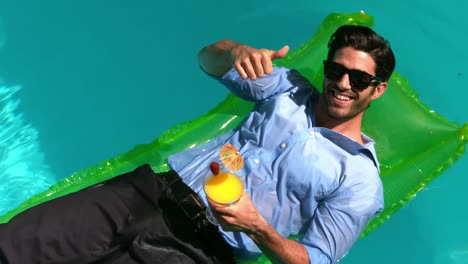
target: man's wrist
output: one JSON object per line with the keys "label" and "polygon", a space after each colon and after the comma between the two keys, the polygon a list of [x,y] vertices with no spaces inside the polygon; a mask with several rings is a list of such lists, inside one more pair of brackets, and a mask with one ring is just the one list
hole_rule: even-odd
{"label": "man's wrist", "polygon": [[271,239],[270,236],[277,233],[277,231],[273,229],[273,227],[267,222],[265,218],[259,214],[258,215],[258,219],[255,224],[251,231],[251,232],[248,233],[249,237],[257,243],[262,243],[262,244],[267,240]]}

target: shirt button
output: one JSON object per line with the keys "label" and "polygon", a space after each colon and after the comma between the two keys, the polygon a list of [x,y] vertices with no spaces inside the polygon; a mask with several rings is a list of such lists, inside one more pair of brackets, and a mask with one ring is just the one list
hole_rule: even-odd
{"label": "shirt button", "polygon": [[283,143],[279,146],[283,149],[286,148],[287,145],[284,143]]}
{"label": "shirt button", "polygon": [[259,159],[255,159],[254,162],[255,164],[259,164],[260,160],[259,162]]}

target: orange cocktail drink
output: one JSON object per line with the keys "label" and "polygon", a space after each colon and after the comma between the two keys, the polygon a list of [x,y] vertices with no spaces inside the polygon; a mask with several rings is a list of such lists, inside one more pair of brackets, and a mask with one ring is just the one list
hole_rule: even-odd
{"label": "orange cocktail drink", "polygon": [[232,204],[238,201],[241,197],[244,192],[244,186],[240,178],[236,175],[229,171],[219,171],[219,173],[210,176],[205,182],[204,189],[207,196],[212,200],[218,203],[227,205]]}
{"label": "orange cocktail drink", "polygon": [[[220,157],[225,169],[221,171],[221,167],[219,163],[215,161],[211,162],[210,167],[211,174],[206,174],[204,181],[204,190],[207,198],[217,203],[229,206],[237,202],[242,196],[244,192],[244,186],[242,180],[231,171],[237,171],[241,169],[243,165],[243,159],[242,157],[234,146],[230,144],[225,144],[220,150]],[[206,217],[212,224],[219,225],[218,221],[214,215],[211,207],[207,207],[206,213]]]}

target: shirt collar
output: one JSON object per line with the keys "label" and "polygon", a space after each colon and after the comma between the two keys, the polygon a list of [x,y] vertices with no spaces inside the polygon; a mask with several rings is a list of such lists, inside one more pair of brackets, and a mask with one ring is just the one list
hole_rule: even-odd
{"label": "shirt collar", "polygon": [[365,144],[361,144],[346,136],[340,133],[330,129],[322,127],[315,127],[314,130],[321,133],[323,137],[327,138],[338,146],[352,155],[363,155],[367,157],[372,160],[374,164],[380,173],[379,163],[377,157],[374,146],[375,142],[369,137],[363,133],[361,133],[364,143]]}

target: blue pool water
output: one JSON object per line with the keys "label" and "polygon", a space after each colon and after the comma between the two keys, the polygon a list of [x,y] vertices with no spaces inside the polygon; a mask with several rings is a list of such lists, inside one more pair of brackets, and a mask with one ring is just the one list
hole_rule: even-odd
{"label": "blue pool water", "polygon": [[[0,107],[19,132],[8,139],[28,143],[26,150],[17,154],[17,160],[9,161],[16,170],[9,172],[2,171],[0,175],[31,174],[32,179],[45,176],[52,181],[68,176],[72,173],[129,150],[138,144],[149,142],[171,126],[203,114],[223,99],[228,92],[201,73],[196,62],[196,54],[203,45],[224,38],[231,38],[257,47],[278,48],[287,43],[294,49],[310,38],[324,17],[331,12],[356,12],[363,10],[375,17],[375,29],[390,40],[398,59],[397,71],[409,78],[411,85],[427,105],[452,121],[462,123],[468,121],[468,108],[465,101],[468,96],[467,82],[468,68],[468,26],[464,12],[468,5],[457,0],[435,1],[412,0],[355,1],[349,4],[342,1],[298,1],[290,2],[274,0],[202,1],[183,0],[158,2],[149,0],[129,1],[64,1],[0,0],[1,33],[0,38],[0,76],[13,100],[20,100],[20,104],[7,107],[4,98],[0,99]],[[468,263],[468,212],[465,205],[468,198],[465,188],[467,184],[468,157],[466,153],[457,163],[428,185],[410,202],[381,227],[357,243],[341,263],[416,263],[453,264]],[[3,166],[10,141],[2,141],[0,156]],[[5,188],[11,192],[23,189],[18,185]],[[14,86],[22,86],[15,94],[10,89]],[[2,134],[6,130],[2,123]]]}

